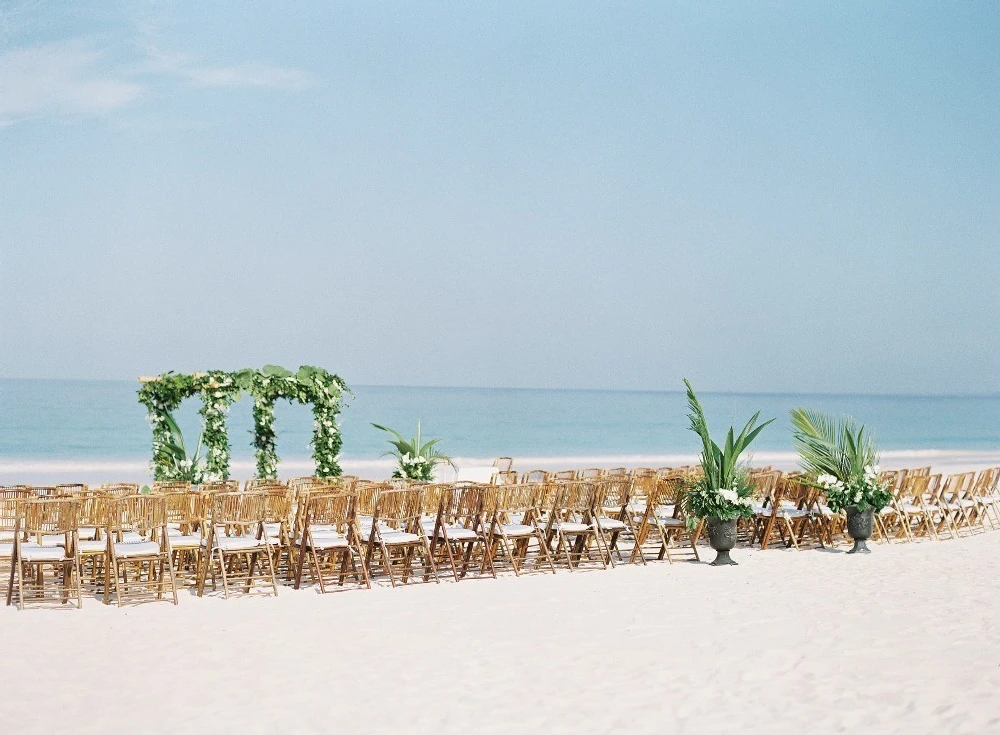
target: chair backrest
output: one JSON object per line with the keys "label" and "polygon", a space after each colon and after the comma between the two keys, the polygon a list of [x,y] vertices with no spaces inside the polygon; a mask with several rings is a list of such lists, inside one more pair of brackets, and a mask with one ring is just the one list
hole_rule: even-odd
{"label": "chair backrest", "polygon": [[553,507],[553,515],[563,520],[573,520],[590,517],[597,502],[599,484],[589,479],[559,483],[557,486],[558,490]]}
{"label": "chair backrest", "polygon": [[244,483],[244,489],[248,491],[252,490],[261,489],[288,488],[288,484],[276,478],[249,478]]}
{"label": "chair backrest", "polygon": [[63,483],[55,486],[56,490],[56,494],[63,496],[72,496],[84,493],[88,491],[88,485],[79,483]]}
{"label": "chair backrest", "polygon": [[192,491],[192,483],[184,481],[154,481],[151,490],[154,493],[166,494],[188,492]]}
{"label": "chair backrest", "polygon": [[518,480],[518,473],[514,470],[508,470],[499,472],[496,479],[495,484],[502,485],[513,484],[517,484]]}
{"label": "chair backrest", "polygon": [[584,469],[580,469],[577,473],[577,478],[583,480],[600,478],[605,474],[605,470],[601,468],[586,468]]}
{"label": "chair backrest", "polygon": [[106,527],[109,502],[113,496],[106,495],[95,490],[92,490],[75,496],[80,502],[78,521],[80,527],[88,527],[102,529]]}
{"label": "chair backrest", "polygon": [[346,490],[324,491],[315,490],[310,493],[307,501],[304,522],[304,526],[326,525],[334,527],[337,533],[346,534],[348,528],[354,517],[355,494]]}
{"label": "chair backrest", "polygon": [[374,516],[377,502],[380,492],[392,489],[392,485],[388,483],[378,483],[365,481],[356,483],[355,488],[357,494],[356,509],[356,513],[360,516]]}
{"label": "chair backrest", "polygon": [[782,473],[778,471],[766,470],[752,470],[750,474],[750,481],[753,486],[753,497],[762,500],[773,497],[775,489],[779,484],[782,477]]}
{"label": "chair backrest", "polygon": [[0,538],[0,543],[11,541],[17,520],[17,506],[20,501],[30,499],[35,497],[31,489],[26,486],[2,486],[0,490],[0,533],[4,534]]}
{"label": "chair backrest", "polygon": [[531,484],[547,482],[549,478],[549,472],[542,470],[532,470],[525,473],[522,479],[522,483]]}
{"label": "chair backrest", "polygon": [[447,524],[460,526],[475,530],[480,526],[488,493],[496,493],[491,487],[480,485],[461,485],[452,487],[443,500],[442,507],[443,521]]}
{"label": "chair backrest", "polygon": [[522,483],[522,484],[503,486],[498,489],[495,496],[496,501],[495,508],[497,515],[508,518],[512,515],[519,515],[526,518],[537,518],[540,497],[545,486],[537,483]]}
{"label": "chair backrest", "polygon": [[58,497],[60,494],[56,486],[47,486],[33,485],[31,487],[35,496],[38,497]]}
{"label": "chair backrest", "polygon": [[105,483],[98,486],[97,491],[102,494],[112,496],[123,496],[139,494],[139,485],[135,483]]}
{"label": "chair backrest", "polygon": [[569,481],[577,479],[577,470],[562,470],[549,474],[549,479],[560,481]]}
{"label": "chair backrest", "polygon": [[20,500],[17,507],[17,523],[19,532],[22,537],[36,537],[40,544],[42,536],[75,533],[79,527],[79,515],[80,501],[74,498],[45,497]]}
{"label": "chair backrest", "polygon": [[268,492],[253,491],[251,492],[222,492],[212,493],[208,499],[210,511],[209,520],[213,526],[234,527],[244,532],[266,522]]}
{"label": "chair backrest", "polygon": [[[613,476],[628,475],[628,468],[624,467],[613,467],[611,468],[605,468],[600,471],[600,476]],[[581,479],[588,479],[581,475]]]}
{"label": "chair backrest", "polygon": [[107,530],[109,535],[125,532],[135,532],[148,539],[160,539],[166,526],[165,497],[159,494],[136,494],[124,496],[112,496],[107,498]]}
{"label": "chair backrest", "polygon": [[239,480],[213,480],[202,482],[198,487],[199,492],[205,493],[228,492],[239,492]]}
{"label": "chair backrest", "polygon": [[512,470],[513,460],[511,457],[499,457],[494,460],[493,466],[497,468],[498,472],[508,472]]}
{"label": "chair backrest", "polygon": [[289,523],[291,519],[292,503],[292,492],[289,487],[283,485],[279,486],[264,486],[257,489],[266,493],[265,510],[265,518],[268,523]]}
{"label": "chair backrest", "polygon": [[631,477],[623,475],[602,478],[599,484],[600,488],[598,495],[597,507],[607,513],[611,513],[616,516],[625,511],[631,499],[633,483],[636,481]]}
{"label": "chair backrest", "polygon": [[423,491],[423,487],[408,487],[404,488],[392,488],[381,490],[378,495],[376,506],[375,519],[379,522],[396,529],[414,531],[420,527]]}
{"label": "chair backrest", "polygon": [[929,476],[931,472],[931,466],[926,466],[924,467],[916,468],[912,468],[907,471],[909,475],[918,476]]}
{"label": "chair backrest", "polygon": [[200,514],[199,509],[201,496],[197,492],[190,490],[184,491],[163,492],[165,507],[165,514],[167,522],[190,526],[200,521]]}

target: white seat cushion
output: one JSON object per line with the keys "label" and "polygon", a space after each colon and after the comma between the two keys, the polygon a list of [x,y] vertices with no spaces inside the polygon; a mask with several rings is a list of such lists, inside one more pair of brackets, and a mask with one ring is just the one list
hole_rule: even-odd
{"label": "white seat cushion", "polygon": [[615,531],[626,530],[627,526],[622,520],[606,517],[599,517],[597,520],[598,524],[602,530]]}
{"label": "white seat cushion", "polygon": [[394,545],[411,543],[419,541],[420,537],[416,534],[399,531],[394,531],[390,532],[381,532],[381,540],[387,545]]}
{"label": "white seat cushion", "polygon": [[312,544],[308,544],[311,548],[320,549],[325,549],[347,547],[348,543],[346,538],[337,534],[330,532],[325,533],[311,533]]}
{"label": "white seat cushion", "polygon": [[11,542],[15,539],[15,535],[13,531],[2,530],[4,531],[0,531],[0,542]]}
{"label": "white seat cushion", "polygon": [[97,533],[97,529],[94,527],[81,527],[78,532],[80,540],[92,540],[96,538]]}
{"label": "white seat cushion", "polygon": [[10,559],[13,554],[13,543],[0,543],[0,558]]}
{"label": "white seat cushion", "polygon": [[169,539],[172,549],[177,549],[182,550],[186,549],[197,548],[200,546],[201,540],[200,535],[184,535],[180,534],[176,535],[170,534]]}
{"label": "white seat cushion", "polygon": [[81,540],[79,543],[79,550],[81,554],[91,554],[104,553],[107,549],[107,540]]}
{"label": "white seat cushion", "polygon": [[456,541],[466,541],[478,539],[478,534],[473,530],[459,526],[449,525],[438,532],[438,538],[445,538],[445,531],[449,540]]}
{"label": "white seat cushion", "polygon": [[158,543],[149,541],[138,541],[136,542],[120,542],[114,544],[114,553],[119,558],[126,558],[138,556],[150,556],[160,554],[160,546]]}
{"label": "white seat cushion", "polygon": [[30,543],[21,544],[21,549],[22,557],[27,561],[62,561],[66,559],[64,547],[45,547]]}
{"label": "white seat cushion", "polygon": [[[216,536],[214,540],[215,547],[227,551],[234,551],[262,549],[269,545],[267,540],[259,540],[253,536]],[[201,545],[207,546],[207,539],[200,541]]]}
{"label": "white seat cushion", "polygon": [[684,527],[685,523],[681,519],[675,518],[672,515],[667,517],[658,517],[658,520],[662,525],[672,527]]}
{"label": "white seat cushion", "polygon": [[581,533],[589,531],[591,527],[587,524],[574,522],[558,522],[552,525],[563,533]]}
{"label": "white seat cushion", "polygon": [[65,546],[65,534],[57,534],[55,535],[47,535],[42,537],[41,546],[46,547],[60,547]]}
{"label": "white seat cushion", "polygon": [[506,536],[524,536],[533,534],[535,530],[534,526],[516,523],[511,523],[509,524],[504,524],[500,527]]}

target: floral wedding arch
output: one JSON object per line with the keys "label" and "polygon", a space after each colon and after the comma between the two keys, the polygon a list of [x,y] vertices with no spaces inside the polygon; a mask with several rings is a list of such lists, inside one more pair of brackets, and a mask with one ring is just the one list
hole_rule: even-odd
{"label": "floral wedding arch", "polygon": [[168,480],[171,463],[166,447],[171,435],[166,416],[178,408],[184,399],[198,395],[202,398],[203,440],[206,451],[206,475],[215,479],[228,479],[230,475],[231,448],[226,423],[230,406],[245,392],[253,397],[254,443],[258,478],[276,478],[278,459],[275,442],[274,405],[279,398],[313,406],[314,430],[311,442],[316,475],[323,478],[342,474],[338,460],[342,442],[337,421],[343,395],[349,389],[340,377],[321,368],[302,366],[294,373],[278,366],[268,365],[261,370],[245,369],[234,372],[212,371],[206,373],[184,374],[170,372],[154,377],[140,377],[139,401],[146,407],[153,434],[153,471],[155,480]]}

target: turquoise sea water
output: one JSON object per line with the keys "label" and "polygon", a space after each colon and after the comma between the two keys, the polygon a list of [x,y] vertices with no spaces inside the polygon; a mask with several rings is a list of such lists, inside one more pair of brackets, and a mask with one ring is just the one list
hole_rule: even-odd
{"label": "turquoise sea water", "polygon": [[[409,435],[420,417],[426,437],[441,437],[443,451],[458,457],[491,459],[501,455],[538,458],[648,456],[697,453],[697,440],[687,429],[685,398],[681,392],[654,392],[353,386],[354,396],[341,414],[345,460],[376,460],[386,449],[384,435],[370,426],[371,421],[389,425]],[[148,462],[150,434],[142,406],[136,401],[136,383],[128,381],[62,381],[0,380],[0,466],[70,460],[81,462]],[[730,423],[741,424],[757,409],[763,417],[779,420],[760,435],[757,451],[792,452],[787,410],[799,404],[828,412],[849,414],[867,423],[885,449],[1000,450],[1000,396],[975,397],[737,394],[702,394],[713,428],[719,432]],[[309,407],[282,402],[277,406],[278,451],[283,460],[308,459],[312,419]],[[234,460],[251,460],[251,404],[246,398],[233,406],[229,424]],[[181,425],[192,442],[199,432],[198,399],[189,399],[180,410]]]}

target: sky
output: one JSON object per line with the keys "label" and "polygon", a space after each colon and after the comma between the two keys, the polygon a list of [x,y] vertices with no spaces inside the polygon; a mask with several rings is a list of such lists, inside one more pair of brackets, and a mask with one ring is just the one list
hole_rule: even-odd
{"label": "sky", "polygon": [[997,317],[1000,233],[1000,5],[992,2],[638,3],[20,2],[0,1],[0,377],[105,378],[274,364],[324,366],[354,384],[677,390],[684,375],[705,391],[941,394],[1000,393],[1000,321]]}

